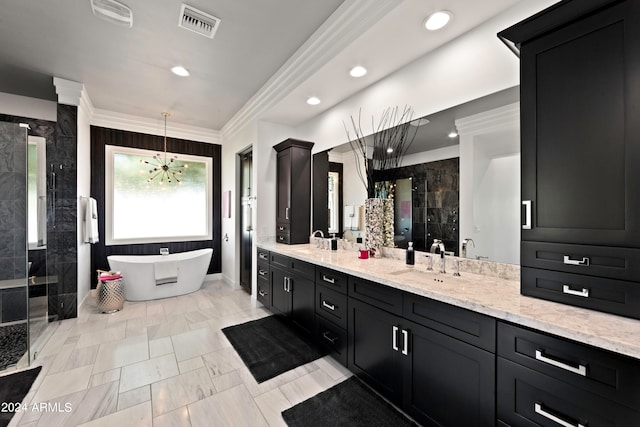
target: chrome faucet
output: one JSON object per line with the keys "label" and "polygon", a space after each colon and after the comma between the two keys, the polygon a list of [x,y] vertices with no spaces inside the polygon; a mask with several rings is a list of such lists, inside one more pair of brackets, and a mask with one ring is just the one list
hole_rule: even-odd
{"label": "chrome faucet", "polygon": [[[316,248],[319,248],[324,249],[325,243],[324,235],[322,230],[314,230],[309,238],[314,240],[316,245]],[[320,232],[320,236],[319,238],[315,235]]]}
{"label": "chrome faucet", "polygon": [[471,238],[467,238],[462,241],[461,256],[461,257],[466,258],[467,256],[467,247],[470,242],[475,249],[475,244],[473,240]]}
{"label": "chrome faucet", "polygon": [[438,239],[434,239],[433,244],[432,244],[430,249],[430,253],[444,253],[445,251],[445,246],[442,240]]}

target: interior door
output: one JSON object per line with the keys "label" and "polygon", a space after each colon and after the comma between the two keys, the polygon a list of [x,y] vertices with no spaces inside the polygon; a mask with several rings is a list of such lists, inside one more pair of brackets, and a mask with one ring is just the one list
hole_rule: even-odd
{"label": "interior door", "polygon": [[240,268],[240,283],[243,289],[251,294],[252,270],[252,234],[253,229],[252,218],[252,205],[255,198],[252,194],[251,188],[252,172],[252,151],[241,153],[240,158],[241,214],[241,223]]}

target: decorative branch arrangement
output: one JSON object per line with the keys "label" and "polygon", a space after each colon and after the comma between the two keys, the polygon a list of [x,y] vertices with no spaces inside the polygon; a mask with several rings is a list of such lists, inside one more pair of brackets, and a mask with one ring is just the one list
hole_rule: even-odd
{"label": "decorative branch arrangement", "polygon": [[[401,112],[398,107],[385,109],[376,128],[372,117],[372,135],[369,139],[365,137],[361,125],[361,111],[359,112],[357,122],[351,115],[351,123],[356,137],[352,139],[345,123],[344,125],[350,145],[356,159],[356,170],[366,190],[368,199],[377,197],[373,174],[375,170],[386,170],[400,168],[404,156],[414,140],[418,127],[411,133],[411,123],[414,113],[412,108],[405,106]],[[373,138],[373,146],[368,149],[367,141]],[[371,157],[367,157],[369,150]]]}

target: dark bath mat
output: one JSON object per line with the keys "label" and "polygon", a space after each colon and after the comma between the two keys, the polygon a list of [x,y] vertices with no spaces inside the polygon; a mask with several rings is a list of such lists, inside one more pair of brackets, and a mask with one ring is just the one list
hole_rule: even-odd
{"label": "dark bath mat", "polygon": [[[0,411],[0,426],[3,427],[8,425],[15,412],[15,405],[21,402],[29,391],[42,368],[43,367],[39,366],[35,368],[14,373],[0,377],[0,405],[3,405],[2,411]],[[13,412],[5,412],[5,408],[7,410]]]}
{"label": "dark bath mat", "polygon": [[380,426],[398,427],[407,426],[417,426],[417,424],[408,418],[372,390],[356,377],[352,376],[348,379],[319,394],[296,405],[282,412],[283,418],[289,427],[307,427],[336,426],[354,427],[361,426],[365,427]]}
{"label": "dark bath mat", "polygon": [[0,371],[5,369],[11,365],[15,365],[26,352],[27,350],[27,324],[25,323],[18,324],[0,327]]}
{"label": "dark bath mat", "polygon": [[269,316],[264,318],[225,328],[222,330],[233,346],[258,383],[260,383],[277,376],[287,371],[315,360],[323,356],[318,350],[312,341],[297,331],[284,319],[278,316]]}

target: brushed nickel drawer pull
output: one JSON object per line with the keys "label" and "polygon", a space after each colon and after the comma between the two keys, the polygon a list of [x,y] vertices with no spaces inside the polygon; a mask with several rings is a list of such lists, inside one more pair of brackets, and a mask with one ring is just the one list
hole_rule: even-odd
{"label": "brushed nickel drawer pull", "polygon": [[268,258],[266,253],[259,253],[259,258],[265,260],[269,259]]}
{"label": "brushed nickel drawer pull", "polygon": [[261,290],[259,292],[259,296],[264,297],[268,294],[265,291]]}
{"label": "brushed nickel drawer pull", "polygon": [[536,402],[534,406],[534,411],[538,414],[564,427],[585,427],[583,424],[579,423],[576,424],[568,422],[544,410],[541,404]]}
{"label": "brushed nickel drawer pull", "polygon": [[571,295],[583,297],[588,298],[589,296],[589,289],[583,288],[580,290],[573,290],[567,285],[563,285],[563,293]]}
{"label": "brushed nickel drawer pull", "polygon": [[532,217],[531,204],[531,200],[524,200],[526,201],[522,201],[522,205],[525,206],[525,222],[522,226],[522,229],[524,229],[528,230],[532,228]]}
{"label": "brushed nickel drawer pull", "polygon": [[338,338],[333,338],[329,336],[329,333],[330,332],[326,331],[322,333],[322,337],[328,341],[332,344],[336,344],[335,343],[337,339]]}
{"label": "brushed nickel drawer pull", "polygon": [[404,338],[402,354],[406,356],[408,355],[408,349],[409,341],[408,343],[409,337],[408,339],[409,335],[407,330],[403,329],[402,331],[403,337]]}
{"label": "brushed nickel drawer pull", "polygon": [[335,305],[330,304],[323,300],[322,302],[322,306],[332,311],[335,311]]}
{"label": "brushed nickel drawer pull", "polygon": [[267,273],[265,270],[259,269],[258,272],[260,276],[264,276],[268,274]]}
{"label": "brushed nickel drawer pull", "polygon": [[399,349],[397,343],[397,333],[399,329],[397,326],[393,326],[392,329],[392,348],[394,351],[398,351]]}
{"label": "brushed nickel drawer pull", "polygon": [[334,284],[335,284],[335,279],[327,276],[323,274],[322,276],[322,280],[329,283]]}
{"label": "brushed nickel drawer pull", "polygon": [[544,355],[542,350],[538,349],[535,352],[535,359],[543,362],[582,376],[586,376],[586,365],[579,364],[578,367],[575,367],[567,364],[548,357]]}
{"label": "brushed nickel drawer pull", "polygon": [[285,209],[285,219],[287,219],[288,221],[289,217],[289,207],[288,207],[286,208]]}
{"label": "brushed nickel drawer pull", "polygon": [[570,256],[566,255],[565,255],[563,259],[564,264],[570,265],[583,266],[589,266],[590,262],[590,259],[586,257],[583,257],[582,260],[576,260],[570,259]]}

